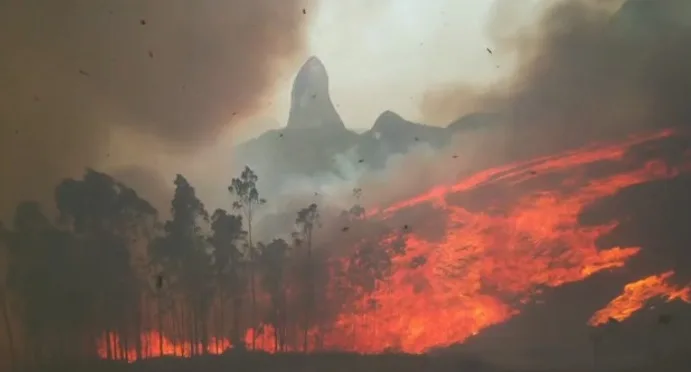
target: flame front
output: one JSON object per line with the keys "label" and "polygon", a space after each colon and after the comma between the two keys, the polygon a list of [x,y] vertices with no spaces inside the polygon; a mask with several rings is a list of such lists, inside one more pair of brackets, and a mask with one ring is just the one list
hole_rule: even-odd
{"label": "flame front", "polygon": [[624,320],[643,307],[648,300],[657,297],[663,297],[667,302],[675,300],[680,300],[691,304],[691,288],[687,287],[677,287],[668,283],[668,279],[675,273],[672,270],[659,275],[653,275],[632,283],[627,284],[624,288],[623,293],[614,299],[604,308],[596,312],[591,318],[588,323],[594,326],[602,325],[607,323],[612,319],[619,321]]}
{"label": "flame front", "polygon": [[[138,354],[135,348],[130,348],[125,351],[125,355],[121,355],[119,348],[113,348],[113,352],[112,359],[123,360],[133,362],[141,358],[151,358],[167,356],[188,357],[195,355],[205,354],[218,355],[233,347],[229,339],[211,337],[206,347],[200,343],[193,343],[187,340],[174,340],[167,337],[156,329],[140,334],[141,352]],[[257,332],[258,349],[269,353],[273,351],[274,341],[272,337],[273,331],[272,327],[268,325],[262,325]],[[100,357],[104,359],[108,359],[108,342],[112,345],[120,345],[122,341],[116,333],[109,333],[101,336],[97,341],[97,351]],[[245,343],[250,344],[253,337],[253,330],[249,329],[245,336]]]}
{"label": "flame front", "polygon": [[[431,208],[444,220],[419,222],[406,237],[406,253],[393,258],[391,276],[376,282],[375,288],[343,306],[331,324],[315,327],[310,334],[319,334],[321,348],[376,353],[391,350],[420,353],[433,348],[461,342],[491,325],[506,321],[520,311],[521,306],[530,302],[545,288],[582,280],[600,271],[619,268],[640,251],[640,247],[620,247],[598,248],[595,241],[618,226],[616,221],[594,226],[581,226],[577,220],[584,208],[627,187],[657,179],[672,178],[689,167],[674,168],[659,160],[650,160],[641,164],[625,157],[632,146],[664,139],[674,133],[667,131],[656,134],[633,138],[615,145],[597,146],[490,169],[470,176],[453,185],[437,187],[424,194],[369,214],[370,218],[399,223],[401,215],[417,207]],[[623,320],[642,307],[646,300],[656,296],[689,301],[689,289],[671,286],[665,282],[673,274],[669,272],[658,276],[652,276],[627,285],[623,294],[593,316],[590,325],[598,325],[610,318]],[[190,343],[174,343],[163,338],[165,347],[153,343],[150,350],[165,349],[164,354],[189,355]],[[612,165],[617,171],[595,177],[585,175],[582,167],[596,163]],[[462,200],[482,199],[482,207],[469,208]],[[418,232],[430,230],[444,231],[441,236],[431,238]],[[387,246],[394,237],[388,235],[378,245]],[[545,179],[557,179],[558,184],[546,187]],[[161,338],[150,332],[146,337],[151,340]],[[212,342],[227,348],[230,342]],[[499,194],[511,196],[502,199]]]}
{"label": "flame front", "polygon": [[[431,348],[461,342],[486,327],[506,320],[518,312],[518,304],[527,302],[544,287],[553,287],[583,279],[601,270],[622,267],[628,258],[638,253],[640,247],[616,247],[600,250],[594,241],[617,226],[615,222],[601,226],[583,227],[578,225],[578,216],[591,202],[634,184],[672,176],[677,173],[661,162],[651,161],[638,168],[599,179],[567,179],[567,186],[558,191],[539,190],[521,197],[511,206],[503,208],[499,213],[473,212],[447,202],[450,196],[492,184],[502,184],[511,187],[538,176],[571,170],[577,166],[596,162],[620,160],[631,145],[663,137],[670,133],[662,133],[654,136],[633,139],[623,144],[573,152],[557,157],[551,157],[489,170],[471,177],[447,188],[439,188],[419,197],[398,204],[384,211],[386,215],[417,205],[432,202],[439,213],[447,216],[444,237],[438,241],[425,241],[413,235],[409,237],[407,255],[397,260],[392,280],[381,283],[378,289],[355,305],[353,311],[342,313],[338,320],[339,329],[348,337],[338,337],[333,346],[365,352],[380,352],[391,348],[417,354]],[[426,257],[426,264],[418,269],[409,269],[413,257]],[[377,309],[371,310],[371,299],[376,299]],[[367,329],[364,324],[375,324]],[[346,339],[354,340],[349,345]]]}

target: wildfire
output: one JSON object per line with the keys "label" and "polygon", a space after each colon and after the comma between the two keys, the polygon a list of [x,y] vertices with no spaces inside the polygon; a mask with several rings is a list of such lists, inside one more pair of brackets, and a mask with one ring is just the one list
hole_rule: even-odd
{"label": "wildfire", "polygon": [[627,284],[624,288],[623,293],[614,299],[604,308],[595,313],[591,318],[588,323],[594,326],[605,324],[611,319],[621,321],[629,317],[635,312],[641,309],[645,304],[649,300],[656,297],[663,297],[667,302],[675,300],[680,300],[691,304],[691,287],[676,287],[666,282],[674,273],[672,270],[659,275],[653,275],[632,283]]}
{"label": "wildfire", "polygon": [[[445,217],[442,222],[422,221],[406,237],[406,254],[393,258],[392,276],[378,282],[375,288],[344,308],[328,326],[322,325],[310,333],[320,334],[321,348],[376,353],[391,350],[420,353],[432,348],[461,342],[491,325],[506,321],[520,311],[521,306],[531,302],[545,288],[582,280],[600,271],[619,268],[640,251],[640,247],[623,247],[597,248],[596,240],[618,226],[616,221],[594,226],[581,226],[577,220],[583,209],[599,199],[612,195],[626,187],[659,179],[670,178],[689,168],[675,169],[659,159],[639,164],[625,156],[632,146],[672,136],[671,130],[652,135],[636,137],[618,144],[593,146],[561,154],[489,169],[470,176],[449,187],[437,187],[422,195],[396,204],[368,216],[393,222],[401,212],[421,206],[434,209],[437,215]],[[652,276],[627,285],[623,294],[593,316],[589,324],[597,325],[610,318],[622,320],[641,308],[646,300],[656,296],[689,301],[689,288],[680,289],[666,283],[672,272]],[[163,355],[189,355],[193,347],[188,343],[172,342],[154,332],[145,334],[150,350],[164,350]],[[611,165],[617,171],[608,175],[584,176],[583,167],[594,163]],[[431,238],[417,232],[430,229],[443,232],[442,236]],[[214,354],[231,346],[227,341],[211,343],[222,347],[207,350]],[[470,200],[483,206],[473,208],[455,200]],[[385,237],[380,245],[385,246],[392,237]],[[98,351],[103,356],[102,344]],[[155,352],[145,356],[157,356]]]}
{"label": "wildfire", "polygon": [[[148,358],[166,356],[180,356],[187,357],[200,352],[205,349],[202,344],[193,345],[191,342],[183,340],[179,341],[172,340],[155,330],[140,334],[140,341],[143,346],[141,358]],[[108,358],[107,344],[118,345],[122,342],[117,334],[111,333],[101,337],[98,341],[97,345],[99,354],[102,358]],[[230,343],[226,340],[212,338],[210,344],[206,346],[206,352],[210,354],[221,354],[226,348],[230,347]],[[126,355],[121,355],[120,349],[114,349],[110,358],[119,359],[123,359],[129,361],[136,361],[138,357],[135,349],[126,350]]]}
{"label": "wildfire", "polygon": [[[669,131],[650,136],[634,138],[621,144],[591,148],[481,172],[447,188],[438,188],[424,195],[398,204],[383,211],[389,217],[393,212],[431,201],[439,213],[447,216],[444,237],[437,241],[426,241],[413,235],[408,240],[407,255],[397,260],[393,277],[356,305],[354,311],[341,314],[337,323],[344,334],[334,340],[333,347],[351,349],[363,352],[379,352],[390,349],[419,353],[434,347],[460,342],[489,326],[506,320],[518,312],[518,304],[527,302],[544,287],[553,287],[583,279],[601,270],[622,267],[627,259],[639,252],[640,247],[615,247],[603,250],[596,247],[596,239],[616,228],[616,222],[598,226],[583,227],[578,224],[578,217],[582,209],[594,201],[631,185],[672,176],[677,173],[661,162],[651,161],[640,167],[598,179],[566,179],[567,187],[559,187],[553,190],[537,190],[520,197],[517,201],[497,212],[474,212],[448,202],[454,194],[472,191],[491,184],[504,184],[508,189],[535,177],[573,170],[576,166],[605,161],[620,161],[632,145],[669,136]],[[426,265],[410,270],[410,260],[416,257],[425,257]],[[377,309],[368,305],[376,298]],[[374,323],[372,327],[363,326]]]}
{"label": "wildfire", "polygon": [[[173,340],[156,330],[151,330],[140,335],[140,343],[143,345],[141,355],[138,356],[135,348],[128,348],[123,356],[119,348],[113,348],[110,356],[108,350],[108,344],[113,345],[120,345],[121,341],[116,333],[111,333],[104,335],[97,340],[97,351],[100,357],[104,359],[115,359],[133,362],[141,358],[150,358],[168,356],[188,357],[204,353],[213,355],[217,355],[221,354],[232,347],[231,342],[227,339],[211,337],[206,347],[200,343],[194,344],[186,340]],[[252,338],[256,337],[259,342],[257,344],[257,349],[267,352],[273,352],[272,327],[263,325],[257,332],[255,337],[252,329],[248,330],[245,336],[245,344],[251,344]]]}

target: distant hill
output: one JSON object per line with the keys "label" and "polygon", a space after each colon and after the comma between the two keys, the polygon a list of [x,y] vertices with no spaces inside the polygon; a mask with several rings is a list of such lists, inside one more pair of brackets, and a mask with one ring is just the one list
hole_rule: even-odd
{"label": "distant hill", "polygon": [[[382,167],[391,155],[406,152],[417,143],[425,143],[437,148],[447,145],[451,138],[465,132],[493,130],[507,121],[498,113],[471,113],[452,122],[444,129],[410,121],[391,111],[385,111],[378,117],[369,130],[349,130],[336,110],[329,93],[329,78],[326,67],[317,57],[310,57],[298,71],[293,84],[289,118],[285,128],[266,132],[260,136],[235,147],[233,159],[237,165],[251,165],[259,174],[263,187],[278,187],[289,175],[311,176],[326,172],[337,174],[338,170],[334,157],[341,154],[356,164],[362,164],[374,169]],[[687,14],[691,14],[691,4],[679,8],[677,2],[660,2],[641,0],[631,0],[625,2],[619,11],[612,17],[612,27],[627,33],[634,31],[639,32],[642,38],[664,25],[689,25]],[[679,11],[670,12],[667,7],[675,6]]]}
{"label": "distant hill", "polygon": [[276,189],[290,175],[313,176],[323,173],[339,174],[334,158],[338,155],[348,157],[351,162],[375,169],[383,167],[390,155],[407,153],[415,144],[427,144],[435,148],[440,148],[448,144],[453,135],[458,132],[489,128],[500,121],[497,115],[479,113],[466,116],[455,121],[445,128],[412,122],[391,111],[385,111],[376,120],[370,129],[354,131],[347,129],[331,101],[329,93],[327,69],[317,57],[310,57],[300,69],[293,83],[289,120],[285,128],[268,131],[253,139],[234,147],[234,160],[237,165],[248,165],[257,171],[264,189]]}

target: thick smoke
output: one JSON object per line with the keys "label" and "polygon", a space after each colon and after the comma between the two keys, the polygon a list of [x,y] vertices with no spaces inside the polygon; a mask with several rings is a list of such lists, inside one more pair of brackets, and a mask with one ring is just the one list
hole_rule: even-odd
{"label": "thick smoke", "polygon": [[691,41],[691,3],[677,0],[659,2],[640,0],[598,2],[594,1],[568,0],[543,4],[538,21],[534,26],[519,27],[525,22],[526,5],[507,0],[496,1],[493,18],[489,23],[489,32],[495,43],[488,46],[498,65],[516,58],[517,71],[504,82],[482,93],[467,86],[431,91],[421,108],[436,115],[458,117],[468,113],[494,112],[494,122],[484,128],[458,131],[445,149],[434,150],[418,147],[404,155],[391,158],[383,172],[367,174],[357,181],[376,204],[387,204],[403,197],[409,197],[431,187],[451,183],[475,171],[503,163],[577,147],[595,141],[619,139],[633,133],[675,126],[683,128],[691,126],[691,53],[687,46]]}
{"label": "thick smoke", "polygon": [[[145,158],[163,147],[180,151],[192,151],[213,140],[222,130],[252,113],[264,104],[281,66],[304,47],[306,26],[312,10],[304,0],[167,1],[164,7],[157,3],[132,0],[109,2],[73,0],[55,2],[11,0],[0,2],[0,84],[3,88],[0,99],[0,171],[3,180],[0,207],[4,214],[17,200],[50,196],[50,188],[62,177],[78,174],[87,166],[96,166],[121,153],[130,158]],[[118,143],[111,149],[114,134],[122,129],[151,139],[151,145],[139,146]]]}
{"label": "thick smoke", "polygon": [[[685,126],[691,124],[691,111],[685,99],[691,96],[691,54],[685,46],[691,39],[691,23],[682,15],[691,13],[691,7],[684,1],[651,2],[642,0],[625,2],[565,1],[543,3],[538,23],[515,32],[516,27],[526,23],[523,15],[511,25],[506,23],[516,14],[529,13],[514,1],[497,1],[494,16],[488,26],[494,43],[488,46],[500,66],[510,58],[517,62],[516,73],[503,83],[473,97],[466,86],[431,95],[441,108],[450,109],[455,101],[457,113],[478,112],[494,112],[492,125],[457,131],[449,145],[441,150],[418,144],[405,154],[390,157],[383,170],[370,167],[367,158],[360,164],[360,156],[347,150],[332,160],[320,156],[303,162],[327,161],[332,163],[331,171],[311,177],[293,176],[281,179],[282,189],[265,195],[272,203],[277,200],[301,200],[301,206],[313,201],[327,207],[343,208],[355,203],[350,193],[353,188],[363,189],[361,202],[368,208],[385,206],[433,187],[452,183],[475,171],[522,158],[560,151],[594,141],[618,139],[632,133],[670,126]],[[283,223],[271,224],[277,228],[267,228],[267,236],[286,231],[294,217],[296,206],[279,205],[270,212],[286,215]],[[427,108],[434,108],[434,102],[427,101]]]}
{"label": "thick smoke", "polygon": [[[594,140],[616,137],[643,130],[680,125],[691,126],[691,107],[688,100],[691,95],[691,52],[688,47],[691,37],[691,2],[680,0],[660,1],[628,0],[619,7],[615,2],[569,0],[549,3],[537,25],[507,36],[504,20],[516,10],[515,2],[501,1],[496,3],[495,20],[490,23],[490,35],[494,38],[493,55],[499,65],[506,58],[518,58],[517,71],[507,83],[483,95],[481,107],[504,113],[512,138],[507,145],[505,156],[511,158],[575,146]],[[467,89],[460,87],[456,108],[459,113],[465,111],[464,103],[469,102]],[[438,98],[438,105],[447,108],[454,98],[451,94]],[[427,101],[427,106],[434,107],[433,103]]]}
{"label": "thick smoke", "polygon": [[[624,2],[567,0],[543,4],[538,23],[519,32],[507,32],[507,19],[520,12],[515,1],[496,1],[494,18],[489,23],[490,34],[496,43],[488,46],[499,64],[510,58],[517,58],[517,71],[503,84],[472,96],[466,86],[446,90],[447,94],[441,96],[438,91],[429,97],[436,99],[436,107],[448,109],[455,100],[458,114],[469,112],[470,101],[477,111],[494,112],[496,122],[483,129],[459,130],[447,147],[438,151],[418,147],[404,155],[391,158],[383,172],[366,175],[359,179],[359,184],[374,203],[386,205],[404,197],[410,197],[423,190],[452,183],[475,171],[524,158],[562,151],[596,141],[620,139],[630,134],[669,127],[691,128],[691,52],[687,46],[691,44],[691,3],[683,0],[660,1],[632,0]],[[435,107],[435,102],[426,101],[425,108]]]}
{"label": "thick smoke", "polygon": [[[544,3],[539,22],[516,33],[506,33],[504,20],[512,18],[506,13],[516,13],[515,1],[496,2],[495,17],[489,25],[495,44],[489,46],[500,64],[509,58],[517,58],[517,71],[503,84],[471,98],[466,87],[448,90],[446,95],[433,94],[439,107],[448,108],[456,100],[458,113],[468,112],[468,102],[472,101],[477,110],[496,112],[500,123],[487,129],[458,132],[448,147],[438,150],[417,146],[405,155],[392,157],[383,171],[369,170],[351,158],[349,167],[356,167],[359,172],[344,172],[354,177],[345,177],[340,170],[327,182],[322,182],[325,177],[310,180],[319,184],[308,187],[313,190],[328,184],[335,192],[322,203],[340,205],[348,202],[348,191],[354,186],[363,188],[363,202],[369,207],[389,204],[439,184],[451,183],[473,171],[522,158],[560,151],[595,141],[618,139],[633,133],[672,126],[691,127],[691,50],[691,3],[684,1],[657,1],[631,0],[624,2],[570,1]],[[426,101],[427,108],[434,107],[434,102]]]}
{"label": "thick smoke", "polygon": [[139,196],[148,201],[155,207],[161,208],[158,215],[164,218],[169,218],[169,208],[163,209],[162,206],[169,206],[173,196],[174,191],[170,181],[166,179],[161,175],[144,166],[136,165],[131,165],[115,169],[109,173],[113,178],[125,184],[135,190]]}

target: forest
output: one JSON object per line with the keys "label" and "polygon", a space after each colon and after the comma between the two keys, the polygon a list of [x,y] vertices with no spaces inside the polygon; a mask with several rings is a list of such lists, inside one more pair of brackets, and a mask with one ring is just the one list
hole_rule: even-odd
{"label": "forest", "polygon": [[[190,356],[221,353],[228,350],[248,350],[305,352],[333,349],[348,343],[343,333],[326,337],[335,318],[354,297],[360,298],[386,276],[392,257],[402,253],[401,245],[391,244],[395,249],[378,249],[366,244],[342,257],[314,247],[314,231],[321,226],[319,206],[313,202],[295,211],[295,228],[290,238],[262,242],[253,240],[253,224],[258,211],[266,202],[257,188],[258,176],[247,166],[227,188],[234,201],[227,209],[208,211],[196,195],[194,187],[180,174],[174,180],[175,192],[170,204],[170,219],[162,222],[156,209],[134,191],[106,174],[88,169],[81,179],[65,179],[53,190],[57,218],[51,218],[43,207],[32,200],[17,205],[12,221],[1,226],[1,239],[6,270],[0,300],[7,353],[12,364],[40,366],[66,360],[105,359],[130,361],[165,355]],[[364,208],[354,202],[353,207],[338,216],[351,226],[366,220]],[[352,191],[356,201],[361,190]],[[373,299],[366,306],[377,307]]]}

